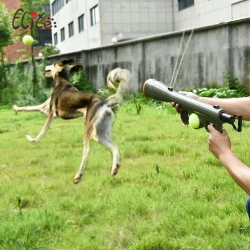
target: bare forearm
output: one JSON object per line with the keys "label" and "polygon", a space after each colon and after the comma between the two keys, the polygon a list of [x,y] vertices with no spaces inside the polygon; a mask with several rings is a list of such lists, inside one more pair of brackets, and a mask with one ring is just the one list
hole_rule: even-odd
{"label": "bare forearm", "polygon": [[219,105],[221,109],[223,109],[228,113],[232,115],[238,114],[242,115],[243,119],[246,120],[250,121],[250,99],[249,97],[237,98],[231,98],[223,99],[215,98],[199,97],[199,99],[198,100],[204,103],[210,104],[213,105]]}
{"label": "bare forearm", "polygon": [[240,161],[236,155],[231,151],[226,154],[223,154],[220,158],[220,160],[227,170],[232,177],[239,186],[249,195],[250,195],[250,168]]}

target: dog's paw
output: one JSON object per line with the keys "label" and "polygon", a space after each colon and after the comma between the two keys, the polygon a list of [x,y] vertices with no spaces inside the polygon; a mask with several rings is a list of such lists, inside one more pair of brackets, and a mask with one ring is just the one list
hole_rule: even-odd
{"label": "dog's paw", "polygon": [[112,176],[114,176],[118,173],[120,166],[119,164],[116,164],[116,166],[113,170],[112,168],[111,175]]}
{"label": "dog's paw", "polygon": [[47,117],[49,113],[47,109],[45,108],[43,109],[41,109],[40,112],[46,115]]}
{"label": "dog's paw", "polygon": [[35,142],[35,139],[30,136],[31,135],[26,135],[26,139],[30,142]]}
{"label": "dog's paw", "polygon": [[74,184],[78,184],[80,181],[82,177],[82,173],[81,175],[78,176],[78,175],[74,177]]}

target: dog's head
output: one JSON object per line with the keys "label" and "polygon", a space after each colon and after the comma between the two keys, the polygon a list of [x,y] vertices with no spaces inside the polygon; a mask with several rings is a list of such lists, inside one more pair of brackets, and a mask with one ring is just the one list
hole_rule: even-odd
{"label": "dog's head", "polygon": [[47,77],[51,77],[54,79],[56,75],[62,74],[64,73],[65,75],[65,72],[67,76],[82,69],[83,68],[82,65],[78,64],[74,64],[74,60],[72,59],[67,59],[65,60],[58,61],[50,65],[49,65],[45,67],[45,71],[44,75]]}

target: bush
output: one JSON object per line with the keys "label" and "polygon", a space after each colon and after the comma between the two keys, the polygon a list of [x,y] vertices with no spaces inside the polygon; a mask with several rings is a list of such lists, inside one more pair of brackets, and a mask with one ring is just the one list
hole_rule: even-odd
{"label": "bush", "polygon": [[33,98],[32,73],[31,67],[27,68],[24,68],[23,63],[17,62],[16,64],[10,67],[6,73],[7,83],[8,83],[7,87],[0,89],[0,103],[5,105],[8,104],[29,105],[45,101],[48,97],[51,91],[45,88],[47,80],[44,76],[44,64],[36,64],[37,70],[37,77],[38,81],[37,88],[37,92],[38,94],[36,98]]}
{"label": "bush", "polygon": [[[210,85],[208,83],[207,87],[203,88],[198,88],[192,89],[190,88],[186,89],[186,91],[195,93],[196,94],[203,97],[207,97],[224,98],[233,98],[250,96],[250,92],[244,84],[240,83],[237,77],[230,77],[228,74],[226,77],[226,82],[228,85],[228,87],[216,88],[215,89],[214,84]],[[212,86],[213,86],[213,87],[209,87]]]}
{"label": "bush", "polygon": [[71,83],[78,89],[81,91],[88,92],[93,92],[93,90],[92,83],[85,80],[85,75],[83,70],[81,70],[73,74],[70,78]]}

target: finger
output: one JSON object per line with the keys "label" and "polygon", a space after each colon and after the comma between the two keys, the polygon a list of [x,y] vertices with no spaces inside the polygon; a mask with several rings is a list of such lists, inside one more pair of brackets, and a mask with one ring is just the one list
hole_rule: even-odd
{"label": "finger", "polygon": [[211,132],[211,133],[215,131],[216,130],[212,124],[209,124],[207,128],[208,128],[209,132]]}
{"label": "finger", "polygon": [[180,105],[178,104],[176,104],[176,109],[178,113],[181,113],[182,109]]}
{"label": "finger", "polygon": [[222,128],[222,134],[228,136],[228,134],[226,130],[227,129]]}

